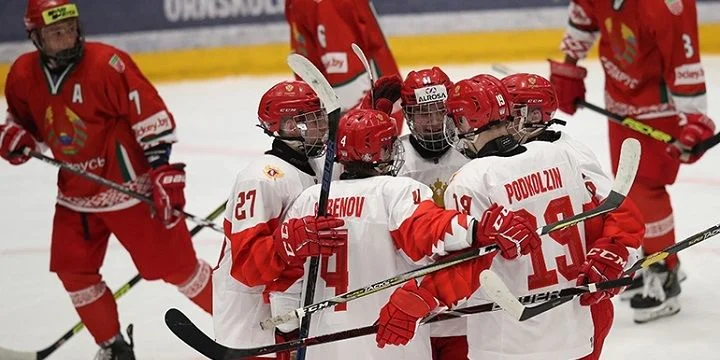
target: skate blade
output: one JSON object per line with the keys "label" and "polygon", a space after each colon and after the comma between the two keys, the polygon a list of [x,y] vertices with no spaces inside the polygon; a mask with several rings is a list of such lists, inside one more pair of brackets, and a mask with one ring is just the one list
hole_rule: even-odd
{"label": "skate blade", "polygon": [[634,322],[638,324],[642,324],[665,317],[668,317],[677,314],[681,309],[678,298],[674,297],[667,300],[661,305],[653,308],[643,309],[634,309]]}

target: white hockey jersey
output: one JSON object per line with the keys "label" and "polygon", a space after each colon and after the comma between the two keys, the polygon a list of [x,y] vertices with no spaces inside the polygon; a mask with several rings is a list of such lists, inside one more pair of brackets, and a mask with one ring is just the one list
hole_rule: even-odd
{"label": "white hockey jersey", "polygon": [[[566,151],[577,160],[580,169],[583,175],[590,179],[596,187],[597,191],[597,195],[604,199],[611,191],[613,182],[610,176],[602,168],[595,154],[584,144],[576,140],[566,132],[559,131],[560,136],[558,140],[551,143],[560,147]],[[533,146],[534,142],[530,142],[525,146]]]}
{"label": "white hockey jersey", "polygon": [[[343,218],[348,232],[347,247],[342,248],[332,256],[322,259],[314,299],[324,299],[389,278],[412,269],[416,265],[425,264],[452,251],[468,247],[471,241],[471,235],[467,229],[469,218],[456,211],[447,211],[436,206],[432,201],[432,192],[427,186],[407,177],[376,176],[371,178],[337,181],[332,183],[328,204],[328,214]],[[307,351],[307,359],[378,359],[398,360],[403,359],[431,359],[429,328],[420,327],[414,339],[407,346],[378,349],[373,336],[367,336],[311,347]],[[316,336],[369,325],[376,319],[380,310],[387,302],[393,290],[387,290],[313,314],[309,336]],[[320,191],[320,184],[303,191],[288,211],[287,218],[295,218],[315,214]],[[300,306],[300,293],[305,286],[302,279],[284,294],[270,294],[274,316]]]}
{"label": "white hockey jersey", "polygon": [[[524,153],[509,157],[492,156],[472,160],[454,175],[445,193],[445,202],[449,208],[455,207],[477,217],[494,202],[516,211],[522,211],[533,216],[538,227],[566,218],[583,211],[583,204],[591,202],[592,196],[586,188],[580,164],[562,148],[551,143],[538,141],[532,143]],[[469,357],[473,359],[577,359],[592,352],[594,330],[590,308],[581,306],[577,300],[524,322],[519,322],[501,311],[476,315],[468,318]],[[583,264],[586,252],[585,233],[582,224],[543,236],[541,249],[511,261],[495,255],[491,268],[503,279],[515,295],[549,291],[575,285],[579,267]],[[481,288],[472,295],[470,304],[484,303],[489,301]]]}
{"label": "white hockey jersey", "polygon": [[227,204],[224,223],[225,236],[221,258],[213,274],[213,320],[216,340],[223,345],[240,348],[261,346],[275,343],[274,332],[260,330],[259,322],[266,319],[271,315],[269,304],[263,298],[263,293],[270,292],[266,285],[278,278],[289,278],[287,284],[277,280],[272,286],[287,287],[303,272],[301,268],[287,269],[284,262],[274,251],[272,233],[278,227],[284,213],[295,198],[306,188],[317,183],[322,174],[322,166],[317,171],[317,165],[322,161],[310,160],[311,166],[315,168],[316,177],[304,172],[276,156],[266,154],[251,163],[238,174]]}
{"label": "white hockey jersey", "polygon": [[[453,174],[465,164],[469,162],[469,159],[454,149],[450,148],[442,156],[432,159],[423,158],[414,148],[410,141],[410,134],[405,134],[400,139],[405,149],[404,158],[405,162],[403,166],[399,171],[398,176],[406,176],[416,180],[426,185],[432,190],[434,203],[444,207],[444,193],[450,178]],[[435,337],[454,336],[461,336],[466,334],[466,329],[467,323],[466,318],[461,318],[450,320],[429,324],[431,331],[431,336]]]}

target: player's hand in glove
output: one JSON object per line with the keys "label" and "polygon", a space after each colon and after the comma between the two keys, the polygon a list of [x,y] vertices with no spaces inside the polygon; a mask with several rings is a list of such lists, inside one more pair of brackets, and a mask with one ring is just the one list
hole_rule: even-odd
{"label": "player's hand in glove", "polygon": [[[629,253],[626,247],[622,244],[618,244],[607,238],[602,238],[597,240],[593,247],[586,256],[586,260],[580,268],[576,285],[581,285],[619,279],[628,260]],[[580,304],[587,306],[595,304],[605,299],[608,299],[620,293],[622,288],[618,287],[595,292],[583,294],[580,298]]]}
{"label": "player's hand in glove", "polygon": [[8,161],[11,165],[19,165],[28,161],[30,157],[26,155],[22,152],[23,148],[27,147],[37,152],[38,144],[34,137],[31,134],[15,123],[9,122],[9,123],[0,125],[0,156]]}
{"label": "player's hand in glove", "polygon": [[176,213],[172,210],[183,211],[186,202],[184,196],[185,180],[185,174],[184,170],[185,164],[179,163],[175,164],[166,164],[150,170],[149,174],[152,182],[152,197],[155,208],[155,214],[165,225],[169,229],[178,224],[183,217],[181,213]]}
{"label": "player's hand in glove", "polygon": [[372,103],[370,97],[370,92],[366,93],[361,103],[361,109],[369,109],[373,108],[386,113],[391,114],[394,103],[400,99],[400,95],[402,84],[402,79],[397,74],[379,77],[373,86],[372,97]]}
{"label": "player's hand in glove", "polygon": [[[699,143],[713,136],[715,129],[715,124],[710,118],[703,114],[693,113],[684,114],[679,114],[682,129],[676,140],[689,149],[691,149]],[[669,154],[684,163],[695,163],[704,153],[689,155],[683,154],[679,148],[673,145],[668,145],[667,150]]]}
{"label": "player's hand in glove", "polygon": [[521,255],[527,254],[534,249],[540,247],[541,241],[539,236],[526,218],[522,216],[518,213],[512,212],[497,204],[494,204],[484,212],[482,217],[479,221],[475,222],[474,235],[474,243],[478,246],[486,246],[495,243],[500,247],[500,252],[503,257],[507,259],[513,259]]}
{"label": "player's hand in glove", "polygon": [[338,229],[344,225],[344,220],[330,216],[323,216],[317,217],[311,216],[307,216],[302,218],[293,218],[285,221],[276,229],[273,235],[276,252],[281,256],[286,263],[291,265],[302,264],[307,257],[318,256],[331,256],[341,246],[345,245],[347,241],[347,229]]}
{"label": "player's hand in glove", "polygon": [[432,294],[427,290],[418,286],[415,280],[410,280],[400,288],[396,289],[385,306],[381,309],[377,323],[376,341],[379,348],[383,348],[386,344],[395,345],[406,345],[413,337],[418,325],[418,321],[427,315],[438,306],[438,302]]}
{"label": "player's hand in glove", "polygon": [[585,90],[584,80],[587,74],[587,70],[574,64],[557,62],[549,59],[550,65],[550,81],[555,89],[558,100],[559,109],[564,112],[571,115],[575,113],[577,109],[577,102],[581,100],[584,101],[586,89]]}

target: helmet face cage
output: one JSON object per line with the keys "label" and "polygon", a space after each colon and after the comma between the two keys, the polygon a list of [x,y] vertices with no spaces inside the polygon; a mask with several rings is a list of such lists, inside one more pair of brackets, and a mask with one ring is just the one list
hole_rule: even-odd
{"label": "helmet face cage", "polygon": [[417,140],[418,144],[427,150],[432,151],[441,151],[447,149],[450,145],[445,134],[445,123],[447,120],[447,110],[444,101],[436,101],[431,103],[406,105],[403,108],[409,129],[413,137]]}
{"label": "helmet face cage", "polygon": [[325,146],[328,139],[328,117],[325,108],[314,111],[296,115],[286,121],[279,138],[288,141],[296,141],[307,157],[312,158],[323,156],[325,152]]}
{"label": "helmet face cage", "polygon": [[511,112],[513,121],[508,123],[508,129],[511,135],[521,143],[524,143],[536,136],[546,129],[550,125],[543,120],[543,111],[541,107],[535,106],[530,106],[526,104],[515,104]]}
{"label": "helmet face cage", "polygon": [[395,138],[391,146],[382,149],[381,154],[382,161],[375,162],[375,168],[380,174],[394,176],[398,174],[405,162],[404,155],[405,150],[404,147],[399,139]]}

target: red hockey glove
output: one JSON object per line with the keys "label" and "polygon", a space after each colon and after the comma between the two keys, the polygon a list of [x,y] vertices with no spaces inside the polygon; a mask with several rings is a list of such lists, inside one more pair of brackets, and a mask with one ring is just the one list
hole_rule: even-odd
{"label": "red hockey glove", "polygon": [[186,202],[184,197],[185,179],[185,174],[184,170],[185,164],[180,163],[176,164],[166,164],[154,169],[150,170],[149,174],[152,182],[152,198],[154,202],[156,214],[168,229],[173,228],[183,218],[181,214],[175,214],[172,209],[183,211]]}
{"label": "red hockey glove", "polygon": [[402,79],[397,75],[389,75],[378,78],[373,87],[373,104],[370,100],[370,92],[366,93],[361,103],[361,109],[367,109],[374,108],[387,114],[391,114],[394,103],[400,99],[400,93],[402,85]]}
{"label": "red hockey glove", "polygon": [[[577,280],[577,285],[600,282],[619,279],[628,260],[629,253],[625,246],[613,242],[607,238],[603,238],[596,241],[593,247],[586,256],[586,260],[579,270],[579,274]],[[620,293],[623,288],[619,287],[604,290],[596,292],[583,294],[580,299],[581,305],[587,306],[596,304],[605,299],[608,299]]]}
{"label": "red hockey glove", "polygon": [[427,315],[438,306],[438,302],[427,289],[419,288],[415,280],[410,280],[400,288],[396,289],[385,306],[381,309],[377,323],[378,328],[376,335],[377,346],[382,349],[386,344],[394,345],[406,345],[413,337],[418,325],[418,321]]}
{"label": "red hockey glove", "polygon": [[0,156],[5,159],[13,165],[19,165],[28,161],[30,157],[22,153],[23,148],[28,147],[33,150],[37,151],[38,144],[34,137],[31,134],[15,123],[9,122],[9,123],[0,125]]}
{"label": "red hockey glove", "polygon": [[[677,139],[684,146],[691,148],[714,135],[715,127],[713,120],[703,114],[692,113],[686,114],[681,113],[679,116],[682,127],[681,131]],[[684,156],[676,146],[672,145],[668,145],[667,150],[669,154],[684,163],[694,163],[704,154],[702,153],[688,156]]]}
{"label": "red hockey glove", "polygon": [[276,252],[283,258],[287,264],[293,265],[302,264],[307,257],[316,256],[329,256],[335,253],[339,247],[345,245],[347,241],[347,229],[337,229],[344,225],[344,220],[329,216],[313,217],[315,216],[308,216],[301,218],[294,218],[287,220],[276,229],[273,235]]}
{"label": "red hockey glove", "polygon": [[577,102],[580,100],[585,100],[585,90],[584,79],[588,73],[585,68],[572,64],[557,62],[549,59],[550,65],[550,80],[555,89],[557,96],[560,110],[571,115],[575,113],[577,109]]}
{"label": "red hockey glove", "polygon": [[527,219],[518,213],[512,212],[497,204],[494,204],[484,212],[482,218],[475,223],[474,235],[475,237],[474,241],[477,246],[486,246],[495,243],[500,247],[500,252],[503,257],[507,259],[513,259],[521,255],[527,254],[541,245],[541,240],[535,229],[530,224]]}

